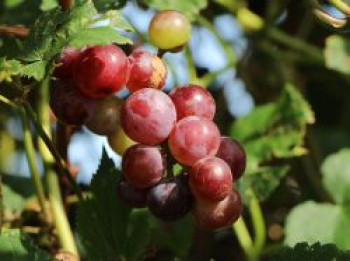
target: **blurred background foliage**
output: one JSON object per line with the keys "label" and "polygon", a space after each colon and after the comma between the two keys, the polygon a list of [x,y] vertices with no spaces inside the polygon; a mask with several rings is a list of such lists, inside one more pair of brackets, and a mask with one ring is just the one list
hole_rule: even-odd
{"label": "blurred background foliage", "polygon": [[[166,91],[186,82],[199,83],[210,89],[217,102],[217,115],[215,120],[223,133],[241,141],[247,150],[248,164],[245,176],[237,184],[243,196],[247,207],[244,214],[248,228],[256,238],[263,237],[255,246],[259,255],[267,260],[285,243],[292,246],[298,242],[317,243],[332,243],[344,250],[349,249],[348,234],[350,216],[348,208],[350,187],[349,152],[342,149],[350,146],[350,43],[348,37],[347,14],[338,1],[242,0],[163,0],[140,0],[136,1],[94,0],[95,7],[101,12],[113,9],[120,9],[121,14],[136,32],[122,31],[119,41],[129,38],[133,40],[135,47],[141,46],[153,52],[157,51],[147,42],[147,26],[156,10],[176,9],[186,14],[193,23],[193,31],[189,48],[178,54],[169,53],[164,56],[169,72],[166,85]],[[24,153],[20,119],[12,110],[0,104],[0,167],[3,179],[2,191],[4,198],[5,220],[11,228],[32,222],[34,194]],[[10,27],[21,26],[34,30],[32,26],[39,15],[58,6],[56,0],[2,0],[0,6],[0,93],[8,97],[17,97],[17,90],[12,87],[11,76],[19,73],[40,80],[47,66],[39,64],[25,71],[13,60],[26,44],[23,39],[4,32]],[[183,229],[191,227],[185,219],[185,225],[176,227],[175,241],[188,240],[178,248],[174,240],[163,235],[152,220],[149,225],[155,239],[166,251],[157,253],[159,260],[167,260],[169,251],[180,257],[186,255],[188,249],[192,249],[190,260],[210,260],[204,258],[213,257],[217,260],[240,260],[244,254],[233,247],[243,243],[228,230],[215,234],[193,231],[195,239],[193,245]],[[116,166],[120,166],[120,157],[111,151],[105,140],[83,128],[76,131],[69,146],[68,153],[70,161],[78,168],[78,182],[88,185],[99,164],[103,145]],[[261,202],[263,215],[262,224],[255,220],[254,203]],[[110,17],[98,22],[94,26],[102,26]],[[125,24],[118,23],[120,29],[126,29]],[[84,45],[84,40],[73,44]],[[132,47],[125,47],[129,53]],[[86,238],[92,237],[87,231]],[[120,93],[124,98],[128,93]]]}

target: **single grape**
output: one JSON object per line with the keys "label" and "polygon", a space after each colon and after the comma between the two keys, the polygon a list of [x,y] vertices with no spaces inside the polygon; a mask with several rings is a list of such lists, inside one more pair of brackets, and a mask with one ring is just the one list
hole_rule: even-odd
{"label": "single grape", "polygon": [[197,223],[204,228],[212,230],[223,228],[230,226],[238,219],[242,212],[242,207],[243,209],[241,198],[238,192],[234,188],[226,198],[219,202],[196,201],[192,210],[192,213]]}
{"label": "single grape", "polygon": [[91,109],[91,112],[85,124],[88,129],[95,133],[99,135],[110,135],[116,132],[120,124],[120,109],[124,101],[116,97],[109,97],[104,99],[98,100],[95,101]]}
{"label": "single grape", "polygon": [[146,51],[138,49],[134,51],[129,57],[129,59],[131,66],[129,81],[127,83],[127,87],[130,92],[134,92],[140,89],[145,88],[152,88],[161,90],[164,86],[167,73],[166,67],[162,60],[157,56]]}
{"label": "single grape", "polygon": [[90,109],[94,101],[92,100],[81,93],[74,83],[70,81],[65,81],[57,80],[52,82],[53,83],[50,89],[50,106],[52,111],[55,115],[58,120],[66,124],[71,125],[80,125],[84,124],[88,117],[90,112]]}
{"label": "single grape", "polygon": [[108,142],[110,146],[117,154],[122,155],[124,154],[126,150],[137,143],[129,138],[121,127],[118,127],[116,131],[117,132],[115,132],[107,137]]}
{"label": "single grape", "polygon": [[123,88],[129,77],[130,65],[128,59],[122,50],[118,47],[114,45],[104,45],[102,46],[96,46],[85,49],[82,53],[76,65],[74,75],[75,81],[82,92],[86,95],[92,98],[104,98],[113,94]]}
{"label": "single grape", "polygon": [[197,85],[190,84],[188,85],[180,86],[172,90],[169,95],[173,102],[176,108],[177,114],[177,119],[179,120],[185,117],[190,116],[197,116],[205,118],[212,120],[214,117],[216,108],[214,99],[213,98],[209,91]]}
{"label": "single grape", "polygon": [[147,204],[151,213],[155,215],[156,217],[165,221],[172,221],[177,220],[185,216],[191,209],[193,202],[193,198],[190,192],[186,178],[181,175],[176,177],[168,178],[163,180],[155,186],[149,191],[148,196]]}
{"label": "single grape", "polygon": [[162,11],[156,14],[151,21],[148,30],[151,43],[160,49],[167,50],[178,49],[186,44],[189,40],[191,32],[191,25],[188,19],[182,14],[176,11],[169,10],[165,11]]}
{"label": "single grape", "polygon": [[218,129],[216,125],[211,121],[204,118],[200,118],[195,116],[189,116],[179,121],[175,126],[169,137],[168,141],[170,150],[172,155],[177,161],[185,165],[191,166],[195,164],[198,160],[208,156],[214,156],[219,148],[220,140],[220,134]]}
{"label": "single grape", "polygon": [[159,148],[151,146],[136,144],[128,149],[125,153],[122,160],[122,171],[125,178],[131,185],[137,188],[148,188],[153,186],[157,184],[160,180],[165,172],[166,168],[166,163],[163,157],[162,152]]}
{"label": "single grape", "polygon": [[220,159],[215,157],[209,157],[197,161],[190,171],[189,180],[191,189],[196,198],[202,201],[210,201],[215,202],[223,200],[230,192],[232,189],[232,176],[230,168],[227,163]]}
{"label": "single grape", "polygon": [[148,145],[155,145],[161,143],[166,139],[173,128],[176,121],[176,110],[174,105],[170,98],[164,93],[158,90],[149,88],[145,88],[135,92],[128,98],[122,108],[121,115],[121,124],[126,134],[132,139],[137,142]]}
{"label": "single grape", "polygon": [[222,159],[230,166],[233,179],[234,180],[236,180],[240,178],[243,174],[245,170],[246,164],[246,154],[244,149],[241,144],[237,141],[228,137],[220,137],[221,140],[219,149],[216,155],[217,157]]}
{"label": "single grape", "polygon": [[70,47],[66,47],[62,52],[57,62],[57,66],[54,70],[53,75],[57,78],[65,80],[69,80],[73,78],[74,70],[75,70],[75,66],[80,57],[81,53],[81,50],[78,50]]}
{"label": "single grape", "polygon": [[117,192],[120,198],[127,204],[131,207],[137,208],[141,208],[146,207],[147,203],[147,196],[148,190],[146,189],[135,188],[130,184],[123,178],[122,178],[118,181],[117,186]]}

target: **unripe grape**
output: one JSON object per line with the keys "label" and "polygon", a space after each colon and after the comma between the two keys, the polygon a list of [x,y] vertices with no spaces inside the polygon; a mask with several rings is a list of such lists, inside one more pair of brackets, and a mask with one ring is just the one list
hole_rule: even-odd
{"label": "unripe grape", "polygon": [[148,190],[146,189],[135,188],[123,178],[122,178],[118,181],[117,186],[117,192],[120,198],[127,204],[131,207],[137,208],[141,208],[146,207],[147,203],[147,196]]}
{"label": "unripe grape", "polygon": [[70,47],[66,47],[62,52],[57,63],[57,67],[54,70],[53,75],[57,78],[65,80],[69,80],[73,78],[75,67],[76,64],[80,57],[81,53],[81,51]]}
{"label": "unripe grape", "polygon": [[115,132],[107,137],[108,142],[110,146],[117,154],[122,155],[124,154],[126,150],[137,143],[129,138],[121,127],[118,127],[116,131],[117,132]]}
{"label": "unripe grape", "polygon": [[217,202],[222,200],[229,194],[232,189],[232,175],[229,167],[226,162],[218,158],[214,157],[209,157],[197,161],[190,171],[189,180],[191,190],[197,199],[203,201],[208,201]]}
{"label": "unripe grape", "polygon": [[116,132],[120,125],[120,109],[124,101],[116,97],[109,97],[104,99],[98,100],[95,101],[91,109],[91,112],[85,124],[88,129],[96,134],[101,135],[110,135]]}
{"label": "unripe grape", "polygon": [[129,57],[131,67],[129,80],[127,83],[127,87],[130,92],[134,92],[140,89],[145,88],[152,88],[160,90],[164,88],[167,72],[166,66],[161,59],[157,56],[146,51],[142,50],[135,50]]}
{"label": "unripe grape", "polygon": [[149,88],[145,88],[134,92],[126,101],[122,108],[121,115],[121,124],[126,134],[132,139],[137,142],[148,145],[156,145],[164,141],[172,130],[176,121],[176,110],[174,105],[170,98],[164,93],[158,90]]}
{"label": "unripe grape", "polygon": [[222,159],[230,166],[232,174],[233,179],[236,180],[240,178],[244,172],[245,171],[246,163],[246,154],[244,149],[241,144],[237,141],[228,137],[221,137],[220,140],[221,138],[220,146],[216,155],[217,157]]}
{"label": "unripe grape", "polygon": [[114,45],[105,45],[101,46],[96,46],[85,49],[82,53],[76,65],[74,75],[75,81],[82,92],[86,95],[92,98],[104,98],[122,89],[128,80],[130,67],[128,59],[122,50],[118,47]]}
{"label": "unripe grape", "polygon": [[123,175],[128,182],[133,186],[137,188],[148,188],[153,186],[157,184],[160,180],[165,172],[166,168],[166,164],[162,154],[162,152],[159,148],[145,145],[138,144],[129,148],[125,153],[123,157],[122,164],[122,169]]}
{"label": "unripe grape", "polygon": [[191,32],[191,25],[188,19],[182,14],[176,11],[170,10],[162,11],[156,14],[151,21],[150,25],[148,30],[151,43],[160,49],[165,50],[171,50],[178,49],[186,44],[189,40]]}
{"label": "unripe grape", "polygon": [[226,198],[219,202],[196,201],[192,211],[192,213],[197,223],[204,228],[212,230],[223,228],[230,226],[238,219],[242,212],[242,207],[243,209],[241,198],[238,192],[234,188]]}
{"label": "unripe grape", "polygon": [[168,142],[171,153],[176,160],[182,164],[190,166],[194,165],[197,161],[205,157],[212,156],[216,154],[219,147],[220,141],[220,134],[218,129],[216,125],[211,121],[204,118],[200,118],[195,116],[189,116],[179,121],[175,126],[169,137]]}
{"label": "unripe grape", "polygon": [[77,88],[73,82],[69,81],[64,81],[58,80],[54,81],[50,89],[50,106],[52,111],[55,115],[59,121],[69,125],[83,125],[88,118],[93,101],[81,93]]}
{"label": "unripe grape", "polygon": [[172,221],[177,220],[185,216],[190,210],[193,202],[193,198],[190,192],[187,182],[186,178],[182,176],[178,176],[170,178],[163,180],[151,189],[148,194],[147,204],[151,213],[155,215],[158,218],[167,221]]}
{"label": "unripe grape", "polygon": [[209,91],[197,85],[190,84],[181,86],[180,86],[172,90],[169,95],[173,102],[176,108],[177,112],[177,119],[179,120],[185,117],[190,116],[197,116],[205,118],[212,120],[214,117],[216,109],[215,101]]}

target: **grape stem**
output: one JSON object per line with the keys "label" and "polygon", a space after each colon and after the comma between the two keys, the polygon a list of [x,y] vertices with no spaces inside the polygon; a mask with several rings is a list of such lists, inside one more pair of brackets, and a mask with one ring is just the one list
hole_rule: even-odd
{"label": "grape stem", "polygon": [[22,123],[23,137],[24,147],[28,165],[30,171],[31,177],[36,193],[41,210],[46,223],[50,224],[50,214],[46,206],[46,201],[43,183],[42,182],[37,166],[34,147],[31,132],[29,126],[29,122],[25,112],[24,108],[19,108]]}
{"label": "grape stem", "polygon": [[258,260],[261,253],[265,244],[266,236],[266,232],[265,223],[262,211],[258,200],[252,188],[248,188],[249,206],[249,211],[251,215],[253,228],[255,237],[253,241],[251,237],[247,227],[243,218],[241,216],[233,225],[233,230],[237,236],[239,242],[247,257],[249,261],[254,261]]}
{"label": "grape stem", "polygon": [[[41,137],[38,141],[38,148],[44,163],[45,179],[47,186],[50,205],[53,216],[54,223],[57,233],[58,238],[63,249],[68,251],[73,254],[78,255],[77,249],[67,216],[63,207],[61,194],[58,179],[53,167],[55,160],[51,151],[48,149],[47,144]],[[40,128],[46,138],[50,141],[49,135],[50,131],[49,107],[48,103],[49,95],[49,85],[50,77],[46,76],[42,82],[39,90],[38,101],[38,114],[42,128]],[[29,108],[27,102],[26,104],[25,109]],[[61,158],[59,161],[62,164]]]}
{"label": "grape stem", "polygon": [[[53,144],[49,136],[40,123],[36,114],[33,110],[31,106],[28,102],[24,102],[23,104],[27,114],[31,119],[39,135],[49,151],[54,158],[58,166],[69,182],[80,200],[83,200],[82,194],[80,189],[69,170],[67,166],[67,164],[63,159]],[[62,172],[57,172],[60,173]]]}

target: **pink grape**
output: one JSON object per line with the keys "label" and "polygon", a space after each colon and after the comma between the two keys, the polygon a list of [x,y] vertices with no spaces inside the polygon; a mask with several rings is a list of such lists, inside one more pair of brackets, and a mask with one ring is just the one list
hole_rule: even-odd
{"label": "pink grape", "polygon": [[137,188],[147,188],[151,187],[155,185],[159,182],[163,175],[166,169],[166,164],[160,149],[156,147],[138,144],[131,147],[127,150],[123,156],[122,165],[122,169],[123,175],[128,182],[133,186]]}
{"label": "pink grape", "polygon": [[223,228],[230,226],[238,219],[242,212],[242,202],[239,194],[234,188],[226,198],[219,202],[215,202],[197,201],[196,202],[192,210],[192,213],[197,223],[204,228],[212,230]]}
{"label": "pink grape", "polygon": [[68,47],[64,49],[60,55],[57,65],[53,73],[54,76],[60,79],[67,80],[68,80],[72,79],[74,71],[76,64],[79,59],[81,54],[81,50],[77,50],[73,48],[69,47]]}
{"label": "pink grape", "polygon": [[117,192],[119,197],[127,204],[132,207],[137,208],[141,208],[146,207],[147,203],[147,199],[148,189],[144,189],[136,188],[134,187],[123,178],[122,178],[118,181],[117,186]]}
{"label": "pink grape", "polygon": [[203,88],[197,85],[190,84],[188,85],[180,86],[172,90],[169,94],[170,97],[174,103],[177,111],[177,119],[179,120],[185,117],[190,116],[197,116],[205,118],[212,120],[214,117],[216,109],[215,102],[210,92]]}
{"label": "pink grape", "polygon": [[221,140],[219,149],[216,155],[217,157],[222,159],[230,166],[232,174],[233,179],[236,180],[240,178],[244,172],[245,171],[246,163],[246,154],[244,149],[241,144],[237,141],[228,137],[221,137]]}
{"label": "pink grape", "polygon": [[171,133],[168,140],[169,146],[171,153],[176,160],[181,163],[185,165],[191,166],[195,164],[198,160],[208,156],[214,156],[219,148],[220,140],[220,134],[218,129],[216,125],[211,121],[204,118],[200,118],[195,116],[189,116],[181,120],[175,125],[174,129]]}
{"label": "pink grape", "polygon": [[145,88],[135,92],[128,98],[122,108],[121,115],[121,124],[126,134],[133,140],[140,143],[148,145],[155,145],[164,141],[168,136],[172,130],[176,121],[176,110],[174,105],[170,98],[164,93],[158,90],[149,88]]}
{"label": "pink grape", "polygon": [[195,165],[191,168],[189,177],[190,185],[192,191],[196,198],[203,201],[210,201],[215,202],[223,200],[229,193],[232,189],[232,176],[230,168],[224,160],[214,157],[209,157],[197,161]]}
{"label": "pink grape", "polygon": [[152,88],[160,90],[164,88],[167,71],[166,67],[162,60],[158,56],[141,49],[137,49],[129,57],[129,59],[131,66],[129,81],[127,83],[127,87],[130,92],[134,92],[140,89],[145,88]]}

